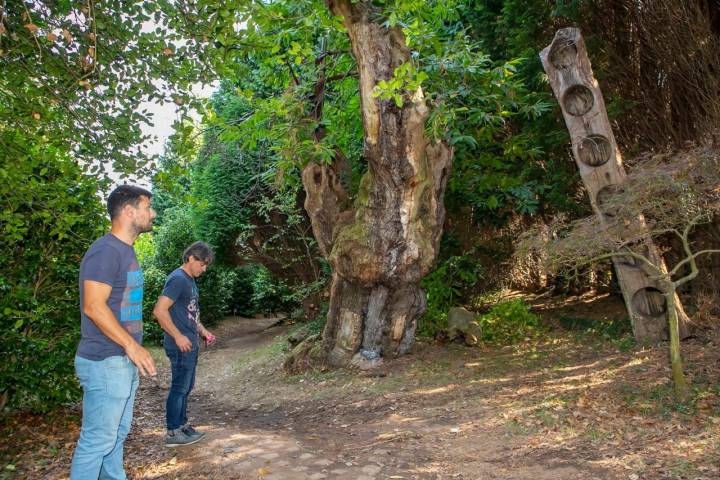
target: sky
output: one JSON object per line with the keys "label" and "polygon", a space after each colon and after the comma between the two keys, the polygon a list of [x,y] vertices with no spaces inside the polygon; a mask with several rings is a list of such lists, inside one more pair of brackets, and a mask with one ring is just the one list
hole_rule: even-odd
{"label": "sky", "polygon": [[[145,109],[154,114],[153,118],[154,124],[152,127],[144,126],[143,133],[157,137],[157,141],[143,146],[143,150],[147,153],[152,154],[162,154],[165,142],[172,133],[172,124],[177,118],[177,106],[174,102],[169,102],[162,105],[156,102],[145,102],[140,106],[139,110]],[[192,92],[200,98],[209,98],[217,87],[217,84],[204,85],[198,84],[192,88]]]}
{"label": "sky", "polygon": [[[149,112],[153,114],[153,126],[143,125],[142,128],[143,134],[150,135],[156,139],[141,146],[143,151],[149,155],[158,155],[163,153],[164,145],[173,132],[172,127],[175,120],[178,119],[178,108],[176,104],[172,102],[161,104],[157,102],[144,102],[138,107],[139,112],[145,109]],[[113,186],[124,184],[132,184],[147,188],[150,188],[150,178],[129,176],[129,178],[121,179],[119,174],[111,171],[110,176],[113,180]],[[218,86],[217,84],[204,85],[198,84],[191,89],[196,96],[203,98],[209,98]],[[199,121],[199,116],[195,114],[193,116]]]}

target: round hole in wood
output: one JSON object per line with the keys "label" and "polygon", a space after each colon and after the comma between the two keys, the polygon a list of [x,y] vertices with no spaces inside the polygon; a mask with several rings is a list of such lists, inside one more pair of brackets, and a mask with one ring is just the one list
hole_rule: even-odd
{"label": "round hole in wood", "polygon": [[633,296],[632,301],[633,309],[642,316],[651,318],[658,317],[666,313],[667,307],[665,299],[661,291],[652,287],[648,287],[638,290]]}
{"label": "round hole in wood", "polygon": [[574,116],[580,116],[584,115],[590,111],[594,104],[594,97],[592,91],[587,87],[577,83],[568,89],[563,96],[562,103],[567,112]]}
{"label": "round hole in wood", "polygon": [[578,146],[577,150],[578,158],[586,165],[593,167],[597,167],[606,163],[610,160],[612,151],[610,143],[603,135],[590,135],[582,140]]}
{"label": "round hole in wood", "polygon": [[574,39],[566,38],[554,43],[549,54],[550,63],[557,69],[562,70],[566,69],[574,63],[576,62],[577,50]]}

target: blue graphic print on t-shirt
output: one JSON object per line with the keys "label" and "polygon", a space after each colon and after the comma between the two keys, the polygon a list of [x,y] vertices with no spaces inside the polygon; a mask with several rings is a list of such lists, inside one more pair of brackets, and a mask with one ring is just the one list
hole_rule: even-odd
{"label": "blue graphic print on t-shirt", "polygon": [[142,321],[143,278],[143,274],[141,270],[127,272],[127,276],[125,292],[121,306],[120,322],[137,321]]}

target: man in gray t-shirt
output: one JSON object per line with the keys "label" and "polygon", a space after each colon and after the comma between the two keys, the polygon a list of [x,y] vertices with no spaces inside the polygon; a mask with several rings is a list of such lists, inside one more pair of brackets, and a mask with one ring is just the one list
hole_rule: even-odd
{"label": "man in gray t-shirt", "polygon": [[199,350],[197,337],[202,336],[207,344],[214,343],[215,337],[204,328],[199,319],[199,294],[195,279],[202,275],[214,257],[211,247],[203,242],[195,242],[187,248],[183,254],[183,264],[168,276],[163,291],[154,308],[154,314],[165,333],[164,343],[165,351],[170,361],[172,380],[166,403],[166,418],[167,434],[165,440],[166,445],[171,447],[194,443],[205,435],[195,430],[188,422],[187,413],[187,399],[194,385]]}
{"label": "man in gray t-shirt", "polygon": [[133,244],[140,233],[150,231],[155,214],[150,204],[152,193],[138,187],[124,185],[115,189],[108,198],[108,210],[111,220],[111,232],[93,243],[81,261],[79,278],[81,329],[81,338],[75,359],[75,369],[83,390],[83,408],[81,432],[73,456],[70,476],[71,480],[96,480],[100,478],[126,479],[123,464],[123,446],[132,422],[134,397],[139,381],[138,375],[156,375],[155,364],[148,351],[142,347],[142,318],[143,276],[135,255]]}
{"label": "man in gray t-shirt", "polygon": [[127,244],[110,232],[93,243],[86,253],[81,263],[79,278],[81,313],[81,338],[76,355],[89,360],[99,361],[111,356],[125,355],[124,348],[108,337],[88,316],[82,307],[84,299],[84,282],[87,280],[111,286],[110,294],[107,300],[107,305],[121,325],[138,344],[142,344],[142,321],[143,275],[138,263],[133,246]]}

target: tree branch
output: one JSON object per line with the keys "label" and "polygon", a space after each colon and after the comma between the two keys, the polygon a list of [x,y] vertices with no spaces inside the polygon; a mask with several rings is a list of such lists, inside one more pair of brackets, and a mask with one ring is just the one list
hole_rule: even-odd
{"label": "tree branch", "polygon": [[699,256],[705,254],[716,254],[720,253],[720,249],[710,249],[697,252],[689,257],[682,261],[674,268],[672,273],[676,273],[676,271],[680,266],[690,262],[691,268],[691,273],[681,278],[674,282],[675,287],[682,285],[693,279],[698,275],[699,271],[695,260]]}

